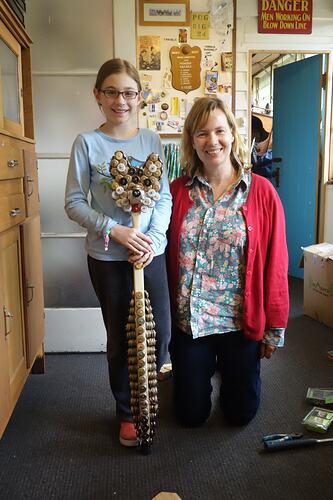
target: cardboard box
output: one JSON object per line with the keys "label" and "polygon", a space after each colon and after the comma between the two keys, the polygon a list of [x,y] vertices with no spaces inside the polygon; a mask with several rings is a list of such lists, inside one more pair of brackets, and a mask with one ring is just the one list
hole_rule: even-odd
{"label": "cardboard box", "polygon": [[329,243],[322,243],[316,245],[308,246],[303,249],[304,253],[304,314],[309,316],[333,328],[333,245]]}

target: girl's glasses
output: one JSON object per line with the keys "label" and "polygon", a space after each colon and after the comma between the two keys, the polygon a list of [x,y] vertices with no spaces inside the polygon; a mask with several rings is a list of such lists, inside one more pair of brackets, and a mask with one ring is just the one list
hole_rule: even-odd
{"label": "girl's glasses", "polygon": [[133,100],[138,96],[139,92],[131,90],[119,91],[118,91],[114,89],[100,89],[100,93],[101,91],[107,99],[115,100],[116,99],[121,95],[126,101],[129,100]]}

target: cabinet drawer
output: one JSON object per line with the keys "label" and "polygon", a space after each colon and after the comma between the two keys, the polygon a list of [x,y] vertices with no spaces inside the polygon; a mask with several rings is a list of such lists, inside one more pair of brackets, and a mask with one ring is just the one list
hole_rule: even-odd
{"label": "cabinet drawer", "polygon": [[5,179],[11,179],[23,177],[24,173],[23,156],[23,150],[15,147],[14,142],[7,140],[6,141],[0,140],[0,180]]}
{"label": "cabinet drawer", "polygon": [[0,182],[0,211],[1,215],[0,222],[0,231],[3,231],[13,226],[22,222],[25,218],[25,201],[23,191],[23,183],[22,179],[12,179],[14,180]]}

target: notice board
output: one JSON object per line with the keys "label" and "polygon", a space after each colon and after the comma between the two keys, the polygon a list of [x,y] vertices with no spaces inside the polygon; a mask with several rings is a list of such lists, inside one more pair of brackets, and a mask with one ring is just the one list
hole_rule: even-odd
{"label": "notice board", "polygon": [[195,99],[207,95],[217,95],[232,108],[234,104],[232,100],[235,68],[233,42],[235,38],[234,23],[234,0],[175,0],[171,1],[137,0],[136,7],[137,31],[137,64],[143,89],[143,101],[139,116],[139,125],[154,130],[162,136],[176,136],[181,134],[185,119]]}

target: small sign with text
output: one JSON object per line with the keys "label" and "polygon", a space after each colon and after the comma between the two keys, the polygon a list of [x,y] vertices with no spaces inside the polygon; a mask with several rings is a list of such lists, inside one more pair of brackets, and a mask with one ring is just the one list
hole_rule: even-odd
{"label": "small sign with text", "polygon": [[312,12],[313,4],[312,0],[258,0],[258,33],[291,34],[311,34],[312,30]]}

